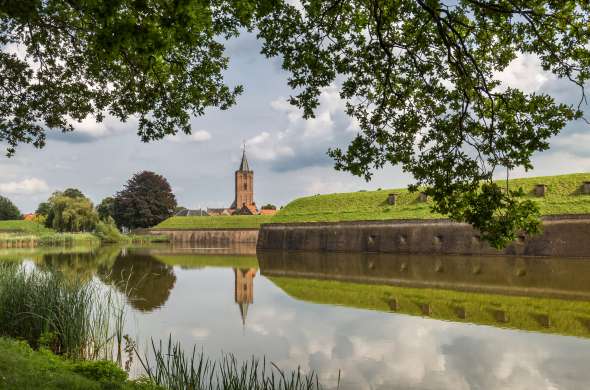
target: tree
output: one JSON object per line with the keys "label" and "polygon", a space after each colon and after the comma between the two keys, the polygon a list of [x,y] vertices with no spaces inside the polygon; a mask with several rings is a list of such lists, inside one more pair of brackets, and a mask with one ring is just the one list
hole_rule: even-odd
{"label": "tree", "polygon": [[49,202],[41,202],[38,206],[36,212],[35,210],[35,214],[41,215],[46,217],[49,213],[51,208],[51,206]]}
{"label": "tree", "polygon": [[162,176],[149,171],[144,171],[134,175],[126,184],[123,190],[119,192],[115,195],[114,209],[114,218],[118,226],[131,229],[152,227],[173,215],[174,210],[177,205],[175,197],[167,180]]}
{"label": "tree", "polygon": [[[567,122],[582,117],[580,107],[559,104],[548,94],[529,94],[514,88],[501,88],[496,76],[518,55],[537,55],[543,68],[582,87],[580,104],[586,100],[583,87],[590,77],[589,2],[567,0],[301,0],[297,6],[274,0],[211,1],[187,0],[173,2],[166,0],[101,2],[92,0],[11,0],[0,3],[0,108],[0,140],[8,144],[8,155],[22,142],[44,146],[45,128],[73,131],[72,121],[92,116],[101,121],[106,112],[122,120],[135,115],[139,117],[138,134],[144,142],[181,131],[190,134],[190,115],[203,115],[207,107],[229,108],[242,89],[225,86],[222,75],[228,63],[221,40],[257,27],[266,57],[281,56],[284,69],[291,73],[288,83],[297,93],[289,101],[303,110],[304,118],[312,117],[322,89],[336,83],[349,113],[357,121],[361,131],[346,150],[332,149],[329,154],[336,160],[336,168],[370,179],[374,171],[388,164],[400,165],[417,179],[413,191],[421,187],[433,200],[434,210],[479,228],[483,237],[499,248],[514,238],[517,230],[533,233],[539,229],[538,210],[533,202],[519,199],[520,191],[507,187],[504,192],[492,179],[500,169],[532,168],[531,155],[549,147],[548,139],[559,132]],[[16,45],[25,49],[25,60],[7,51]]]}
{"label": "tree", "polygon": [[60,232],[87,232],[94,231],[99,220],[96,212],[90,200],[84,197],[69,197],[59,193],[50,198],[51,210],[46,221],[46,226],[50,227]]}
{"label": "tree", "polygon": [[520,167],[532,169],[532,153],[549,149],[548,139],[559,132],[568,121],[581,118],[581,107],[557,103],[551,96],[541,93],[527,93],[514,88],[502,88],[496,76],[519,55],[536,55],[544,69],[581,87],[581,103],[585,102],[584,86],[590,77],[590,3],[577,1],[531,0],[350,0],[302,0],[299,8],[283,2],[259,20],[260,36],[264,41],[263,53],[269,56],[282,56],[284,69],[290,72],[289,85],[298,92],[289,102],[302,109],[306,118],[313,117],[322,88],[338,83],[348,114],[357,120],[360,132],[346,150],[333,149],[328,153],[336,160],[336,169],[345,170],[369,180],[375,170],[387,164],[399,165],[416,178],[416,184],[409,189],[422,188],[434,201],[433,210],[448,215],[454,220],[467,222],[480,229],[482,237],[498,248],[514,240],[517,230],[533,233],[539,230],[538,209],[533,202],[519,198],[522,192],[507,185],[505,190],[493,181],[495,173]]}
{"label": "tree", "polygon": [[276,210],[276,206],[271,204],[266,204],[261,207],[262,210]]}
{"label": "tree", "polygon": [[17,220],[21,218],[21,212],[13,202],[4,196],[0,196],[0,220]]}
{"label": "tree", "polygon": [[[224,84],[222,74],[229,64],[219,40],[236,36],[253,9],[251,2],[185,0],[181,1],[159,0],[142,1],[128,0],[112,1],[78,0],[8,0],[0,2],[0,73],[3,87],[0,91],[0,140],[8,144],[8,154],[13,154],[18,143],[32,143],[39,148],[45,144],[45,130],[49,128],[68,132],[74,130],[74,123],[90,115],[101,121],[107,113],[123,121],[132,116],[139,116],[139,135],[144,142],[181,131],[190,134],[190,115],[203,115],[207,107],[229,108],[242,90],[241,85],[231,88]],[[10,47],[21,47],[27,58],[21,58],[10,51]]]}
{"label": "tree", "polygon": [[96,208],[100,219],[104,221],[106,221],[109,217],[113,217],[114,213],[114,207],[115,199],[112,197],[105,197],[101,202]]}
{"label": "tree", "polygon": [[79,189],[73,188],[68,188],[62,192],[63,196],[69,197],[72,198],[85,198],[85,196]]}

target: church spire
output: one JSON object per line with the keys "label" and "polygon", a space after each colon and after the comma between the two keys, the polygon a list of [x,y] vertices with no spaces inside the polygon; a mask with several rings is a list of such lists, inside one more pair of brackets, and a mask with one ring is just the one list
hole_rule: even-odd
{"label": "church spire", "polygon": [[246,155],[246,145],[244,142],[243,147],[243,154],[239,170],[240,171],[244,172],[245,171],[250,171],[250,170]]}

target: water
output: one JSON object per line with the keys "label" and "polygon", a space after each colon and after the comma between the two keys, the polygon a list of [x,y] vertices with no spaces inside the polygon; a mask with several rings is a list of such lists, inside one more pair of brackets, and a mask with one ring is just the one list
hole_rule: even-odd
{"label": "water", "polygon": [[[256,253],[253,247],[205,249],[162,247],[150,248],[104,248],[40,251],[2,251],[0,260],[32,262],[36,267],[57,269],[97,281],[126,294],[129,310],[126,332],[145,346],[146,340],[172,337],[191,350],[193,345],[213,359],[225,351],[247,360],[251,355],[264,356],[284,369],[301,367],[305,371],[314,370],[327,387],[334,386],[340,372],[342,389],[584,389],[590,381],[590,259],[434,257],[371,255]],[[141,368],[136,364],[132,369],[136,375]]]}

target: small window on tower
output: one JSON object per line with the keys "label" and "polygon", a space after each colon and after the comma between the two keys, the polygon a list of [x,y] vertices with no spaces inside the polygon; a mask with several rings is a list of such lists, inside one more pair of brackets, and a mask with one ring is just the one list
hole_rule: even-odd
{"label": "small window on tower", "polygon": [[245,191],[246,189],[247,191],[247,182],[244,182],[244,187],[243,185]]}

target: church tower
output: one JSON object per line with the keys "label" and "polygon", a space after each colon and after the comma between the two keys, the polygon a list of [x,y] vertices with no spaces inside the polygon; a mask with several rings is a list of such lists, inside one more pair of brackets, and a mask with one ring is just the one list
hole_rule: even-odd
{"label": "church tower", "polygon": [[231,207],[231,209],[235,209],[239,210],[245,206],[249,209],[256,210],[253,193],[253,184],[254,172],[250,168],[247,160],[245,146],[244,146],[242,159],[239,168],[235,173],[235,197]]}

